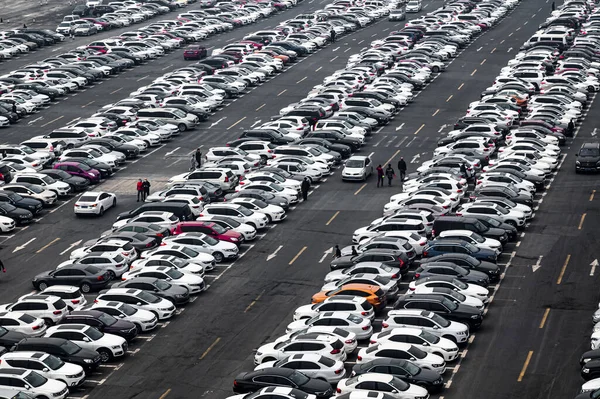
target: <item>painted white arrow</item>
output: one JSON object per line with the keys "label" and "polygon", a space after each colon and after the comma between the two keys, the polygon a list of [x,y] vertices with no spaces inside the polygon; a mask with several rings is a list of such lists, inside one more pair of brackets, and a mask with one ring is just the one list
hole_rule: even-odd
{"label": "painted white arrow", "polygon": [[442,125],[438,131],[438,133],[441,133],[447,126],[447,124],[443,124],[445,125]]}
{"label": "painted white arrow", "polygon": [[596,136],[597,132],[597,128],[593,128],[595,129],[591,132],[591,136]]}
{"label": "painted white arrow", "polygon": [[402,129],[405,124],[406,123],[402,123],[401,125],[396,128],[396,131],[398,131]]}
{"label": "painted white arrow", "polygon": [[334,52],[340,49],[340,47],[338,47],[331,50],[333,51]]}
{"label": "painted white arrow", "polygon": [[535,272],[542,267],[541,265],[541,261],[543,257],[544,256],[539,256],[538,260],[535,265],[532,266],[533,273],[534,272]]}
{"label": "painted white arrow", "polygon": [[210,127],[211,128],[215,126],[225,119],[226,119],[226,117],[222,117],[222,118],[211,124]]}
{"label": "painted white arrow", "polygon": [[23,249],[32,242],[36,240],[36,238],[33,238],[21,245],[14,248],[13,253],[17,252]]}
{"label": "painted white arrow", "polygon": [[590,273],[590,276],[594,276],[595,270],[599,263],[597,259],[594,259],[594,261],[590,263],[590,266],[592,266]]}
{"label": "painted white arrow", "polygon": [[260,124],[261,120],[259,120],[255,122],[251,127],[252,128],[253,128],[257,125]]}
{"label": "painted white arrow", "polygon": [[61,252],[60,251],[60,255],[63,255],[68,252],[72,250],[72,249],[80,244],[81,244],[82,240],[79,240],[79,241],[72,243],[68,248]]}
{"label": "painted white arrow", "polygon": [[420,154],[416,154],[412,159],[410,162],[411,163],[416,163],[416,161],[420,158]]}
{"label": "painted white arrow", "polygon": [[276,254],[281,250],[283,246],[279,246],[275,251],[267,256],[267,261],[269,261],[278,255]]}
{"label": "painted white arrow", "polygon": [[328,256],[329,255],[333,253],[333,246],[325,251],[323,255],[319,261],[319,263],[323,263],[324,261]]}

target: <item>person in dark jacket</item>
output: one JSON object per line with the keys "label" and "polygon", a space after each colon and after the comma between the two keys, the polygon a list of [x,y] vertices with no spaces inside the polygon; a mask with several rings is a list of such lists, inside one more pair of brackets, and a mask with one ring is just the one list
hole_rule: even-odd
{"label": "person in dark jacket", "polygon": [[400,179],[402,183],[405,179],[406,172],[407,168],[406,162],[404,160],[402,156],[398,162],[398,168],[400,175]]}
{"label": "person in dark jacket", "polygon": [[138,181],[136,185],[137,193],[137,201],[135,202],[139,202],[141,198],[142,202],[144,199],[143,195],[144,195],[142,179],[138,179]]}
{"label": "person in dark jacket", "polygon": [[144,179],[143,184],[142,182],[143,192],[143,201],[147,200],[146,199],[150,194],[150,189],[151,185],[148,179]]}
{"label": "person in dark jacket", "polygon": [[2,271],[2,272],[6,273],[6,270],[4,265],[2,261],[0,259],[0,267]]}
{"label": "person in dark jacket", "polygon": [[570,120],[567,127],[567,133],[569,136],[573,136],[575,127],[573,120]]}
{"label": "person in dark jacket", "polygon": [[467,175],[467,171],[466,164],[465,163],[461,163],[460,168],[460,172],[463,177],[468,180],[469,178],[468,173]]}
{"label": "person in dark jacket", "polygon": [[392,167],[391,166],[389,163],[385,171],[385,174],[388,179],[388,186],[391,186],[392,180],[395,176],[395,173]]}
{"label": "person in dark jacket", "polygon": [[352,256],[357,256],[358,254],[358,253],[355,246],[352,246],[351,250],[352,252],[351,251]]}
{"label": "person in dark jacket", "polygon": [[307,177],[304,177],[304,178],[301,184],[301,191],[303,199],[303,201],[307,201],[308,193],[310,185],[310,183]]}
{"label": "person in dark jacket", "polygon": [[202,153],[200,149],[201,148],[198,148],[195,153],[195,159],[197,166],[197,168],[200,168],[202,164]]}
{"label": "person in dark jacket", "polygon": [[338,258],[341,257],[341,251],[338,245],[335,245],[334,250],[334,258]]}
{"label": "person in dark jacket", "polygon": [[377,169],[376,167],[377,173],[377,187],[380,187],[380,184],[383,188],[384,175],[384,172],[382,166],[380,165],[378,165]]}
{"label": "person in dark jacket", "polygon": [[331,43],[334,43],[336,39],[336,34],[334,29],[331,29],[330,34]]}
{"label": "person in dark jacket", "polygon": [[551,10],[554,11],[555,11],[555,2],[553,1],[551,5]]}

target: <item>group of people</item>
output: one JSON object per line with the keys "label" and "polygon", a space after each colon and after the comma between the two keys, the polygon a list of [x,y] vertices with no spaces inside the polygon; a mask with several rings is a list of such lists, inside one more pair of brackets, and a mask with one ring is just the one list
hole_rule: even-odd
{"label": "group of people", "polygon": [[147,197],[148,197],[150,193],[150,189],[151,185],[147,178],[142,181],[142,179],[138,179],[137,186],[136,184],[137,192],[137,201],[135,202],[140,202],[140,200],[144,203]]}
{"label": "group of people", "polygon": [[[388,181],[388,186],[392,186],[392,181],[396,176],[395,172],[390,163],[384,170],[381,164],[376,168],[377,172],[377,187],[384,187],[384,178],[387,177]],[[398,162],[397,168],[400,174],[400,181],[404,182],[406,174],[407,166],[402,156]]]}

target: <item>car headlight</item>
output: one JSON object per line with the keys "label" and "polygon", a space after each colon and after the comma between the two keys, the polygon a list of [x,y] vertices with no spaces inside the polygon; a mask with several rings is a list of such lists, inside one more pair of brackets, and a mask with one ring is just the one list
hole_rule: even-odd
{"label": "car headlight", "polygon": [[94,362],[93,359],[84,359],[84,362],[90,364]]}
{"label": "car headlight", "polygon": [[576,161],[576,165],[580,165],[581,164],[580,161]]}
{"label": "car headlight", "polygon": [[583,368],[582,371],[584,373],[588,373],[591,371],[587,368]]}
{"label": "car headlight", "polygon": [[262,356],[262,353],[261,352],[257,352],[256,355],[257,356]]}
{"label": "car headlight", "polygon": [[477,315],[473,315],[472,314],[471,319],[477,319],[481,316]]}
{"label": "car headlight", "polygon": [[159,308],[160,311],[168,311],[171,309],[167,308]]}
{"label": "car headlight", "polygon": [[122,348],[118,345],[114,346],[111,346],[111,349],[115,349],[116,350]]}
{"label": "car headlight", "polygon": [[587,363],[587,362],[591,361],[591,358],[584,358],[583,361],[583,363]]}

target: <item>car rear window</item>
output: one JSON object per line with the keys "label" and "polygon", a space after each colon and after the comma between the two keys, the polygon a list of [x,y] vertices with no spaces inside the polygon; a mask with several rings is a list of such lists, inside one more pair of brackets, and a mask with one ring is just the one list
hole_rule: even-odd
{"label": "car rear window", "polygon": [[383,297],[385,295],[384,291],[380,288],[374,293],[379,297]]}
{"label": "car rear window", "polygon": [[343,329],[337,328],[336,327],[333,331],[333,333],[340,336],[345,338],[349,336],[350,334],[351,333]]}
{"label": "car rear window", "polygon": [[331,346],[335,349],[342,349],[344,345],[341,340],[340,341],[339,339],[334,342],[331,343]]}
{"label": "car rear window", "polygon": [[62,309],[66,308],[66,303],[61,299],[60,299],[53,303],[53,306],[57,309]]}
{"label": "car rear window", "polygon": [[328,367],[332,367],[335,365],[335,361],[329,358],[321,356],[319,360],[319,363],[324,365]]}
{"label": "car rear window", "polygon": [[129,243],[127,243],[122,246],[122,247],[124,250],[129,251],[133,250],[133,246]]}
{"label": "car rear window", "polygon": [[36,318],[31,316],[27,314],[22,314],[19,318],[19,320],[23,321],[25,323],[30,324],[28,323],[33,323],[36,319]]}
{"label": "car rear window", "polygon": [[53,295],[59,296],[62,299],[73,299],[80,298],[81,296],[81,294],[79,290],[72,292],[52,292],[52,296]]}
{"label": "car rear window", "polygon": [[371,353],[377,350],[378,349],[378,345],[376,345],[369,347],[366,351],[366,353]]}
{"label": "car rear window", "polygon": [[369,302],[365,301],[364,301],[361,306],[362,306],[363,310],[368,311],[369,311],[373,308],[371,304]]}

